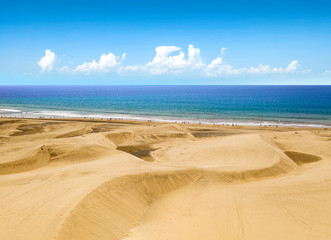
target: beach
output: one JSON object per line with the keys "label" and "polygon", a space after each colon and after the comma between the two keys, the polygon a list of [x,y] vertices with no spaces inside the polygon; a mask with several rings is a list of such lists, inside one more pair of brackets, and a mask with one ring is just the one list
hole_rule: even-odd
{"label": "beach", "polygon": [[327,128],[304,128],[244,126],[233,126],[129,121],[77,119],[54,119],[0,118],[0,239],[41,239],[124,239],[128,240],[177,239],[276,239],[331,239],[331,130]]}

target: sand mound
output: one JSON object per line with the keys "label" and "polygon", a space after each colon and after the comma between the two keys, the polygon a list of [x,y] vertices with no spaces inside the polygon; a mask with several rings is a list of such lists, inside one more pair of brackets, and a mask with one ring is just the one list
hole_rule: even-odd
{"label": "sand mound", "polygon": [[206,239],[211,240],[230,239],[263,240],[261,239],[276,240],[282,239],[291,240],[296,239],[309,240],[313,239],[326,240],[330,239],[330,203],[326,200],[330,199],[330,185],[318,181],[313,184],[309,181],[304,181],[301,175],[291,178],[287,177],[247,183],[243,184],[214,184],[209,181],[200,181],[169,193],[151,203],[139,225],[129,230],[127,240],[166,240],[170,239],[177,240],[197,240]]}
{"label": "sand mound", "polygon": [[[267,142],[262,139],[259,134],[237,134],[237,135],[215,138],[204,138],[197,141],[193,140],[177,141],[170,142],[159,146],[161,148],[151,153],[157,162],[173,166],[201,167],[200,168],[231,172],[246,172],[252,169],[253,173],[255,169],[268,169],[279,163],[285,163],[295,168],[295,164],[279,149],[274,145]],[[157,143],[155,146],[158,147]]]}
{"label": "sand mound", "polygon": [[0,163],[0,174],[8,174],[21,172],[28,171],[39,168],[45,166],[49,163],[50,158],[50,154],[47,148],[47,147],[42,150],[39,148],[31,153],[29,156],[22,158],[18,160],[5,162]]}
{"label": "sand mound", "polygon": [[246,181],[257,180],[263,178],[274,177],[280,174],[284,174],[293,169],[293,162],[289,161],[285,158],[271,167],[247,171],[229,172],[222,172],[203,169],[191,169],[174,172],[154,173],[126,176],[106,182],[87,195],[71,212],[64,223],[56,239],[122,239],[129,230],[139,224],[148,208],[155,200],[175,190],[179,189],[190,184],[194,184],[201,180],[209,183],[242,183]]}
{"label": "sand mound", "polygon": [[112,180],[101,185],[85,197],[75,208],[66,219],[56,239],[60,240],[69,239],[71,240],[78,239],[82,240],[87,239],[122,239],[131,227],[136,226],[143,217],[150,203],[161,196],[169,192],[191,183],[199,179],[200,175],[200,171],[191,171],[186,172],[170,173],[156,173],[127,176]]}
{"label": "sand mound", "polygon": [[0,174],[8,174],[29,171],[45,166],[49,164],[68,163],[75,163],[95,160],[100,158],[104,156],[111,155],[115,151],[115,147],[111,145],[102,145],[94,143],[66,144],[68,143],[61,143],[48,145],[44,147],[44,151],[39,148],[35,150],[28,150],[31,146],[23,147],[27,149],[25,149],[16,151],[16,156],[14,153],[15,159],[12,155],[14,154],[3,154],[4,158],[8,158],[8,162],[6,159],[1,159],[0,166]]}
{"label": "sand mound", "polygon": [[331,142],[329,141],[329,137],[325,137],[324,135],[330,135],[327,131],[324,133],[318,130],[319,134],[311,131],[303,130],[304,131],[281,132],[277,133],[273,132],[263,134],[263,139],[271,144],[276,146],[285,153],[289,153],[288,156],[299,164],[306,162],[316,161],[318,158],[325,159],[330,159],[329,149],[331,149]]}
{"label": "sand mound", "polygon": [[47,127],[51,127],[49,126],[60,124],[59,122],[53,122],[49,121],[51,122],[38,123],[34,124],[22,124],[17,127],[16,126],[16,131],[9,136],[17,136],[32,135],[37,133],[39,134],[45,132],[47,129]]}
{"label": "sand mound", "polygon": [[110,147],[103,146],[96,144],[83,144],[78,146],[67,145],[69,146],[55,145],[51,145],[47,148],[49,148],[50,155],[51,157],[50,162],[57,162],[55,163],[63,162],[70,163],[88,161],[97,159],[110,153],[113,149],[109,148]]}
{"label": "sand mound", "polygon": [[180,140],[181,138],[188,139],[186,138],[192,139],[194,138],[190,132],[190,131],[182,129],[182,128],[175,124],[166,124],[156,125],[150,124],[147,128],[139,126],[137,127],[133,127],[131,131],[119,131],[110,133],[106,136],[118,146],[125,145],[129,143],[133,143],[135,145],[155,143],[157,142],[175,139],[179,138]]}
{"label": "sand mound", "polygon": [[11,136],[17,136],[28,135],[36,133],[39,133],[43,131],[44,127],[44,125],[42,124],[23,124],[25,125],[21,125],[16,128],[17,132],[16,130]]}

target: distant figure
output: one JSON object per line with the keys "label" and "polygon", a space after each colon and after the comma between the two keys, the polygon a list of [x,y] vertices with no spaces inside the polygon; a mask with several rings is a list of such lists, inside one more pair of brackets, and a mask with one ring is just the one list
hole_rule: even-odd
{"label": "distant figure", "polygon": [[41,148],[41,150],[44,150],[45,145],[42,145]]}

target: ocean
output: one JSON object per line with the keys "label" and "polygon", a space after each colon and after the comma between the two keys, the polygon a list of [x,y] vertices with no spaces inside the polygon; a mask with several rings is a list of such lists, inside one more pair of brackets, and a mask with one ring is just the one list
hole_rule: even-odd
{"label": "ocean", "polygon": [[104,118],[109,118],[139,120],[147,120],[169,122],[184,122],[215,124],[263,125],[326,127],[331,127],[331,86],[0,86],[0,116],[15,117],[41,117]]}

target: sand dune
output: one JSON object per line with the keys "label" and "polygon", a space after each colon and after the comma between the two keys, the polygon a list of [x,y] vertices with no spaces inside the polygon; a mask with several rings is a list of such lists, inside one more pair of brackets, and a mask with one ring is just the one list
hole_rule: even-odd
{"label": "sand dune", "polygon": [[0,165],[0,174],[7,174],[21,172],[32,170],[38,168],[45,166],[49,163],[50,159],[50,154],[48,150],[42,151],[38,148],[28,154],[24,157],[22,157],[16,160],[13,160],[13,158],[6,159],[2,159],[6,162],[1,162]]}
{"label": "sand dune", "polygon": [[0,119],[0,239],[125,239],[129,240],[182,239],[331,239],[331,131],[318,129],[298,129],[206,126],[202,125],[148,123],[108,121],[21,119]]}

